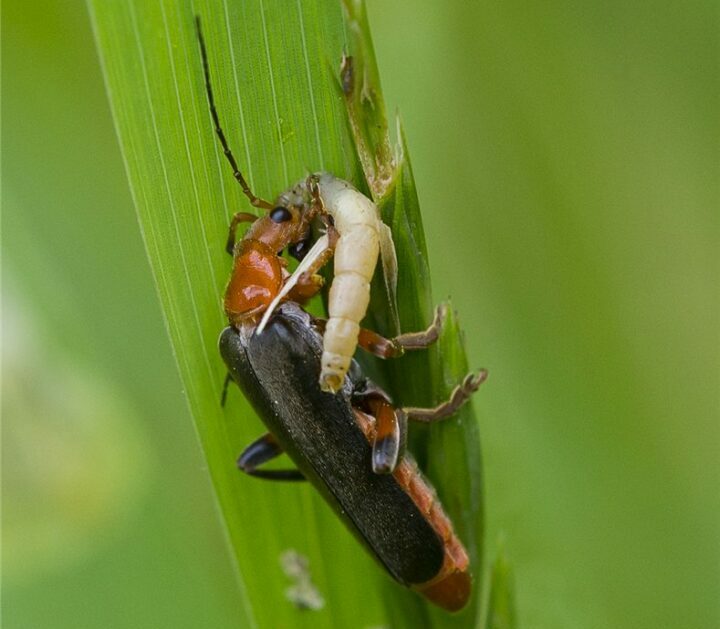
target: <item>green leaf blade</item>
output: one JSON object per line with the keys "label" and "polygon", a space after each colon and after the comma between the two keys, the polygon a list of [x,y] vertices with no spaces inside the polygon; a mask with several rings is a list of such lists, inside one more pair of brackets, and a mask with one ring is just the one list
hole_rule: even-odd
{"label": "green leaf blade", "polygon": [[[244,627],[324,627],[381,625],[391,619],[392,627],[446,626],[460,622],[439,611],[428,614],[426,602],[397,585],[370,559],[311,487],[271,485],[240,475],[234,463],[242,449],[265,430],[238,392],[231,391],[225,411],[218,405],[225,370],[214,346],[224,322],[220,299],[231,263],[223,248],[230,214],[248,209],[248,202],[233,179],[215,137],[205,99],[200,57],[194,30],[194,15],[201,15],[220,120],[241,169],[255,193],[270,200],[309,171],[326,170],[356,182],[360,166],[349,133],[343,100],[338,91],[337,69],[346,42],[341,7],[333,2],[289,3],[268,0],[238,3],[216,1],[146,4],[137,1],[118,5],[91,0],[95,31],[142,232],[184,385],[242,581]],[[400,240],[408,224],[411,244],[403,245],[402,271],[420,289],[400,297],[404,312],[403,330],[418,329],[427,323],[432,307],[422,233],[409,163],[404,163],[397,210],[387,215]],[[311,580],[327,604],[320,611],[301,611],[289,603],[287,589],[293,584],[280,567],[280,556],[291,548],[308,557]],[[396,374],[411,365],[420,382],[437,382],[438,348],[425,357],[413,355],[390,367]],[[412,385],[402,398],[414,404],[429,402],[434,394]]]}
{"label": "green leaf blade", "polygon": [[[339,7],[331,3],[293,4],[267,2],[243,3],[129,3],[121,5],[91,3],[96,36],[104,65],[106,80],[145,243],[190,406],[242,580],[244,596],[242,626],[328,627],[383,623],[384,615],[376,595],[364,591],[379,571],[310,487],[270,485],[240,475],[234,464],[243,447],[265,431],[239,393],[231,392],[225,412],[218,405],[225,369],[214,347],[224,323],[220,299],[231,263],[224,250],[228,216],[248,206],[217,146],[205,98],[199,52],[193,21],[196,10],[202,16],[221,121],[239,163],[257,194],[272,198],[285,187],[319,165],[344,175],[353,165],[341,107],[327,60],[341,58],[342,24]],[[293,584],[280,567],[280,555],[291,547],[308,556],[311,579],[327,603],[321,611],[301,612],[287,600],[286,590]],[[298,23],[306,27],[300,37]]]}

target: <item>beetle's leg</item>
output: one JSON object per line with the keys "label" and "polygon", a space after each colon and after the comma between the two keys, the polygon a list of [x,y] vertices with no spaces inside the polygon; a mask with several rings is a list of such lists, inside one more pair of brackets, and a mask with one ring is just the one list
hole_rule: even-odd
{"label": "beetle's leg", "polygon": [[372,464],[373,472],[377,474],[387,474],[393,472],[399,459],[407,426],[407,418],[401,413],[397,413],[394,407],[385,401],[375,400],[369,404],[375,418],[375,437],[372,446]]}
{"label": "beetle's leg", "polygon": [[461,384],[455,387],[448,400],[433,408],[422,408],[406,407],[398,409],[398,413],[402,414],[409,420],[429,423],[445,419],[451,416],[464,404],[486,379],[488,374],[485,369],[481,369],[477,374],[471,373],[466,376]]}
{"label": "beetle's leg", "polygon": [[370,353],[383,359],[401,357],[404,353],[404,348],[394,339],[388,339],[373,331],[361,327],[358,337],[358,346]]}
{"label": "beetle's leg", "polygon": [[[324,203],[321,196],[318,177],[314,174],[310,174],[306,180],[306,187],[310,192],[312,201],[313,213],[319,212],[324,217],[329,217],[325,211]],[[328,220],[323,220],[327,226]]]}
{"label": "beetle's leg", "polygon": [[226,402],[229,386],[232,381],[232,376],[229,371],[226,375],[223,386],[221,396],[221,407],[224,407]]}
{"label": "beetle's leg", "polygon": [[236,233],[239,222],[254,222],[258,217],[253,214],[244,212],[239,212],[234,214],[229,225],[228,238],[226,244],[226,251],[231,255],[233,255],[236,238]]}
{"label": "beetle's leg", "polygon": [[237,465],[240,470],[251,476],[273,480],[278,480],[295,481],[306,480],[304,475],[298,469],[290,470],[262,470],[256,469],[261,465],[280,455],[283,451],[272,435],[267,433],[247,446],[238,459]]}
{"label": "beetle's leg", "polygon": [[366,386],[360,391],[354,392],[352,396],[352,405],[366,412],[375,419],[374,432],[371,438],[372,442],[372,455],[371,459],[373,472],[377,474],[388,474],[393,472],[400,458],[404,448],[407,429],[407,417],[402,413],[398,413],[386,393],[375,384],[370,381],[366,381]]}
{"label": "beetle's leg", "polygon": [[288,294],[288,298],[292,301],[303,303],[318,293],[324,284],[324,278],[317,274],[308,275],[304,274],[299,278],[297,283]]}
{"label": "beetle's leg", "polygon": [[248,198],[254,207],[269,209],[273,208],[272,204],[258,197],[253,194],[241,173],[223,132],[220,123],[214,100],[213,92],[210,77],[209,66],[204,38],[202,33],[200,16],[196,14],[196,31],[200,48],[205,82],[206,93],[211,116],[213,120],[215,131],[223,149],[223,153],[230,164],[233,171],[233,175],[240,185],[244,193]]}
{"label": "beetle's leg", "polygon": [[404,350],[416,350],[426,348],[435,342],[439,337],[447,311],[447,304],[439,304],[435,310],[433,321],[426,330],[419,332],[402,334],[391,340]]}
{"label": "beetle's leg", "polygon": [[[422,332],[408,333],[389,339],[373,331],[361,328],[359,332],[358,341],[359,346],[370,353],[383,359],[400,357],[407,351],[417,350],[426,348],[432,344],[438,339],[443,323],[446,311],[446,306],[442,304],[436,308],[434,319],[430,326]],[[322,331],[324,331],[322,320],[317,320]]]}

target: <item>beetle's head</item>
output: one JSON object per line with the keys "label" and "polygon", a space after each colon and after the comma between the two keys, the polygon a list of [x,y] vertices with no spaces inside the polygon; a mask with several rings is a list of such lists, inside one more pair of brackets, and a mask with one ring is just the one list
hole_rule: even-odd
{"label": "beetle's head", "polygon": [[279,204],[255,221],[245,237],[261,241],[269,246],[272,251],[280,252],[286,248],[290,249],[291,254],[301,259],[303,253],[307,251],[311,234],[310,226],[315,214],[311,206],[287,204],[283,205]]}
{"label": "beetle's head", "polygon": [[264,242],[270,246],[274,252],[288,248],[290,254],[300,261],[311,247],[311,224],[313,220],[322,210],[317,187],[318,175],[311,175],[280,194],[276,200],[273,208],[268,210],[267,214],[256,221],[251,228],[252,233],[251,237]]}

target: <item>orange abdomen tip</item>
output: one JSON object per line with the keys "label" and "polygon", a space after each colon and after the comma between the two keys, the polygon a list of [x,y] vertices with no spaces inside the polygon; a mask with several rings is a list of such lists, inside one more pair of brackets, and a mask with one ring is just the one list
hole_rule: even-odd
{"label": "orange abdomen tip", "polygon": [[413,588],[430,601],[448,611],[453,612],[461,610],[467,603],[471,595],[472,589],[472,580],[468,572],[464,571],[453,571],[438,579],[434,579],[427,584],[413,586]]}
{"label": "orange abdomen tip", "polygon": [[272,251],[266,244],[256,240],[250,239],[239,242],[235,253],[233,270],[225,292],[224,307],[226,313],[232,322],[250,315],[261,313],[270,303],[281,289],[283,278],[283,270],[276,252]]}

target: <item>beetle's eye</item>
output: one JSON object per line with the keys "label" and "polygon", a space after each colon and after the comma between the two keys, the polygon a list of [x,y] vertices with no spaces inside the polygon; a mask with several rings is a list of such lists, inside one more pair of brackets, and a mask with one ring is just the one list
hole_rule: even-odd
{"label": "beetle's eye", "polygon": [[288,251],[291,256],[299,261],[303,259],[307,253],[309,249],[309,240],[302,240],[298,242],[293,244],[288,247]]}
{"label": "beetle's eye", "polygon": [[287,208],[283,207],[275,207],[270,214],[271,220],[275,223],[282,223],[291,220],[292,216],[291,212]]}

